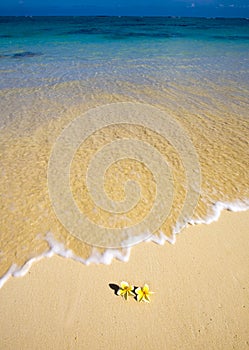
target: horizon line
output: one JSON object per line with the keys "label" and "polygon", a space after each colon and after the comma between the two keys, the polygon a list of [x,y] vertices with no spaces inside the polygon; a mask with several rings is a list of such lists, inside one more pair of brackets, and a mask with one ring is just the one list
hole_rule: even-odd
{"label": "horizon line", "polygon": [[32,14],[23,15],[7,14],[2,14],[4,15],[0,15],[0,17],[23,17],[27,18],[38,17],[119,17],[117,18],[124,17],[134,17],[147,18],[158,17],[158,18],[162,17],[171,18],[196,18],[217,19],[244,19],[249,20],[249,17],[244,17],[236,16],[232,17],[228,16],[211,16],[197,15],[193,16],[185,15],[140,15],[136,14],[118,15],[108,15],[94,14],[96,15],[91,14],[87,15],[87,14],[74,15],[60,14],[36,14],[32,15]]}

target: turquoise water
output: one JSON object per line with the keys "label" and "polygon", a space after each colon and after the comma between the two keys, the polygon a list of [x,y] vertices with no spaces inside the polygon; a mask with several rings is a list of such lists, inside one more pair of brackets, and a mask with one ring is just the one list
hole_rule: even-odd
{"label": "turquoise water", "polygon": [[195,79],[210,79],[217,83],[224,77],[235,81],[248,83],[249,49],[249,19],[226,19],[142,17],[24,17],[0,17],[0,61],[1,77],[0,88],[33,87],[58,83],[73,80],[87,80],[98,76],[98,87],[104,87],[108,82],[123,81],[167,86],[167,82],[176,80],[179,76],[184,83],[184,76],[190,74]]}

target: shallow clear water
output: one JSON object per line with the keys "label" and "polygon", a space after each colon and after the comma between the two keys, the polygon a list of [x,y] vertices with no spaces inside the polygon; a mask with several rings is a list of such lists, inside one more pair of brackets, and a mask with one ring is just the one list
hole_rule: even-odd
{"label": "shallow clear water", "polygon": [[195,76],[199,74],[206,78],[217,80],[217,73],[222,76],[248,82],[248,75],[243,74],[248,67],[249,21],[245,19],[206,19],[176,18],[88,17],[52,17],[16,18],[2,17],[0,21],[1,59],[1,88],[23,87],[50,84],[73,80],[86,80],[98,74],[102,76],[103,81],[121,79],[138,82],[147,82],[150,77],[158,83],[166,84],[168,80],[176,78],[174,73],[180,74],[189,72]]}
{"label": "shallow clear water", "polygon": [[[78,116],[95,107],[117,102],[128,102],[149,104],[165,112],[184,129],[198,154],[201,173],[201,187],[193,189],[200,197],[194,215],[183,218],[188,223],[206,222],[212,220],[223,207],[238,210],[248,207],[249,191],[248,167],[249,161],[248,137],[249,133],[248,105],[249,87],[249,21],[245,19],[168,18],[116,17],[34,17],[30,18],[0,17],[0,72],[1,150],[2,230],[0,242],[1,276],[12,266],[11,274],[16,270],[13,264],[21,266],[30,259],[46,254],[52,250],[67,256],[78,256],[80,261],[85,261],[94,254],[91,247],[74,237],[61,225],[53,211],[49,197],[47,185],[47,173],[48,163],[55,141],[65,127]],[[115,127],[96,133],[86,141],[87,145],[76,154],[72,170],[72,186],[79,208],[88,212],[93,211],[92,220],[100,220],[83,190],[84,184],[78,180],[87,165],[79,160],[88,158],[97,146],[103,147],[106,141],[132,137],[151,145],[164,155],[174,175],[174,187],[176,191],[169,217],[154,234],[154,238],[163,241],[183,227],[178,217],[186,196],[182,158],[174,152],[181,139],[174,143],[161,139],[157,133],[135,126],[128,129]],[[127,162],[127,171],[121,171],[120,178],[141,171],[144,204],[130,216],[129,221],[143,216],[153,196],[153,180],[143,167]],[[123,193],[114,177],[119,171],[116,167],[106,188],[118,202],[123,199]],[[109,217],[104,212],[103,226],[107,220],[118,223],[117,216]],[[97,252],[95,261],[105,261]],[[117,256],[117,251],[111,251],[110,255]],[[64,244],[59,247],[55,241]],[[148,113],[145,106],[144,114]]]}

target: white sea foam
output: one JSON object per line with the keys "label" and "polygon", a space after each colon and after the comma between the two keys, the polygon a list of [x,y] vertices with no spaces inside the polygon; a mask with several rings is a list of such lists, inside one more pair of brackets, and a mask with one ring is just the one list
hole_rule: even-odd
{"label": "white sea foam", "polygon": [[237,200],[239,201],[229,202],[221,202],[219,201],[213,204],[212,209],[213,213],[209,216],[203,219],[200,219],[190,220],[187,222],[191,225],[202,224],[202,223],[209,224],[213,222],[218,220],[222,211],[225,210],[236,212],[245,211],[249,209],[249,200],[241,201]]}
{"label": "white sea foam", "polygon": [[90,258],[84,259],[76,255],[69,249],[65,248],[64,244],[59,242],[54,238],[52,233],[48,232],[45,239],[49,245],[49,250],[38,256],[29,260],[21,267],[20,267],[15,264],[12,265],[5,275],[0,278],[0,289],[10,277],[21,277],[25,275],[29,270],[33,263],[42,259],[43,258],[49,258],[56,255],[66,258],[70,258],[83,264],[88,265],[92,263],[109,265],[114,258],[124,262],[126,262],[129,260],[130,252],[130,248],[126,248],[123,252],[119,251],[121,250],[107,249],[101,254],[97,249],[93,248]]}
{"label": "white sea foam", "polygon": [[[130,256],[131,248],[127,248],[122,251],[115,249],[107,249],[102,253],[94,247],[91,255],[88,259],[84,259],[74,254],[72,250],[65,248],[64,244],[57,241],[51,232],[48,232],[45,238],[49,245],[50,249],[40,255],[29,260],[21,267],[13,264],[7,272],[0,279],[0,289],[10,277],[22,277],[27,273],[34,262],[40,260],[45,257],[49,258],[55,255],[59,255],[59,256],[72,259],[86,265],[93,263],[98,264],[110,264],[114,258],[124,262],[128,261]],[[203,219],[189,220],[186,223],[190,225],[205,224],[209,224],[218,220],[222,211],[227,210],[235,212],[245,211],[249,209],[249,200],[244,201],[237,201],[229,203],[227,202],[215,202],[212,208],[213,212],[210,216]],[[162,232],[157,235],[153,235],[145,242],[153,242],[163,246],[166,241],[174,245],[176,241],[176,235],[182,230],[183,226],[176,225],[172,233],[172,237],[168,237]]]}

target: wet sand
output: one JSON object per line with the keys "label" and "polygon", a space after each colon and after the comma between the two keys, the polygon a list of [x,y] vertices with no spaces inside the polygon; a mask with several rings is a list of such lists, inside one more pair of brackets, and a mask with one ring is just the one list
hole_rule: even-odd
{"label": "wet sand", "polygon": [[[26,349],[115,349],[122,347],[133,349],[211,349],[216,350],[249,349],[249,254],[248,225],[249,211],[237,213],[224,211],[219,221],[208,225],[200,225],[189,227],[178,236],[176,244],[161,246],[151,243],[144,243],[133,248],[129,262],[125,263],[114,261],[110,266],[100,265],[85,266],[72,260],[56,257],[45,259],[33,265],[28,274],[21,278],[11,278],[0,291],[0,329],[1,349],[7,350]],[[112,283],[119,284],[123,279],[139,286],[147,282],[155,293],[150,304],[136,302],[131,297],[127,302],[115,294],[108,284]]]}
{"label": "wet sand", "polygon": [[[65,127],[73,120],[98,106],[121,102],[144,103],[144,112],[146,124],[150,119],[146,107],[153,100],[153,106],[164,113],[181,126],[190,139],[199,157],[198,165],[201,171],[201,189],[193,185],[190,192],[185,186],[187,177],[184,161],[187,157],[176,150],[176,141],[181,146],[182,138],[175,138],[173,142],[144,126],[129,126],[112,125],[108,128],[102,128],[91,135],[76,152],[72,163],[71,180],[72,192],[79,208],[92,220],[97,222],[97,231],[90,231],[93,236],[99,232],[99,224],[106,227],[133,225],[147,214],[153,206],[155,194],[155,180],[144,164],[129,160],[115,162],[108,170],[105,190],[113,201],[122,201],[125,197],[125,182],[130,179],[139,183],[142,189],[140,203],[127,212],[125,220],[123,215],[110,214],[93,204],[85,185],[86,173],[89,159],[109,142],[122,139],[135,139],[156,149],[163,157],[173,175],[174,199],[167,219],[160,221],[160,228],[154,233],[170,237],[172,232],[179,223],[179,216],[186,201],[186,193],[197,193],[200,197],[193,217],[191,212],[184,216],[186,220],[204,221],[213,216],[216,210],[214,206],[217,202],[234,203],[237,208],[245,204],[249,197],[248,172],[249,159],[247,106],[242,96],[237,105],[233,102],[218,105],[214,95],[209,94],[209,85],[203,83],[199,88],[199,104],[193,104],[193,100],[188,101],[178,85],[177,91],[173,83],[169,88],[162,90],[123,83],[119,86],[129,94],[109,94],[96,90],[90,93],[83,82],[71,82],[48,87],[1,90],[0,108],[5,126],[1,131],[1,173],[0,182],[2,190],[1,202],[2,222],[2,230],[0,244],[0,278],[15,264],[20,267],[30,259],[46,253],[50,248],[46,238],[47,232],[52,232],[55,239],[83,259],[87,259],[92,253],[90,246],[70,234],[58,219],[52,207],[48,189],[48,164],[55,141]],[[60,194],[61,183],[55,182],[52,186]],[[231,84],[227,88],[232,95],[236,87]],[[213,101],[214,106],[208,104],[203,96]],[[153,170],[159,175],[161,164]],[[133,93],[141,97],[138,99],[131,97]],[[66,155],[62,151],[61,160]],[[192,93],[197,94],[195,86]],[[176,105],[177,100],[184,102]],[[99,185],[97,179],[93,185]],[[216,87],[218,94],[221,88]],[[188,180],[193,178],[190,173]],[[189,204],[193,203],[190,196]]]}

